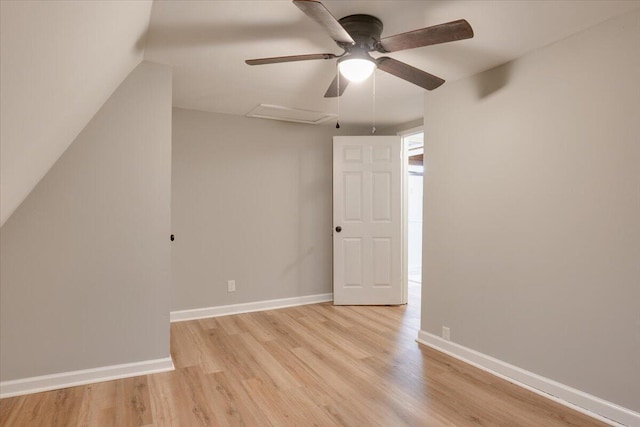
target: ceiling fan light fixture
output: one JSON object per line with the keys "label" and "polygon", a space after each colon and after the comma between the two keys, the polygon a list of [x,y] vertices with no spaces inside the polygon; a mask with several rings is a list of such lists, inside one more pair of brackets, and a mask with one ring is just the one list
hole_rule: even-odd
{"label": "ceiling fan light fixture", "polygon": [[376,65],[374,61],[370,59],[365,59],[361,57],[356,58],[348,58],[339,62],[338,68],[340,73],[351,82],[362,82],[372,75],[376,67]]}
{"label": "ceiling fan light fixture", "polygon": [[377,17],[366,14],[355,14],[336,19],[320,0],[293,0],[294,5],[323,28],[343,51],[341,54],[326,53],[295,55],[245,60],[248,65],[256,65],[313,60],[321,60],[337,59],[338,70],[324,97],[327,98],[340,97],[350,82],[361,82],[371,76],[376,68],[427,90],[432,90],[442,85],[445,81],[438,77],[389,57],[371,57],[370,52],[377,52],[383,54],[472,38],[474,34],[472,28],[466,20],[462,19],[381,38],[383,27],[382,21]]}

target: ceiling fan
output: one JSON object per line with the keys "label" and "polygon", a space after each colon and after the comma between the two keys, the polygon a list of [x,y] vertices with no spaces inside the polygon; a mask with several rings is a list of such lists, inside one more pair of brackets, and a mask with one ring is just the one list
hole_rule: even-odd
{"label": "ceiling fan", "polygon": [[293,0],[294,4],[308,16],[320,24],[343,51],[340,55],[329,53],[298,55],[245,60],[248,65],[257,65],[322,59],[326,60],[337,58],[339,72],[329,87],[324,96],[329,97],[341,96],[350,81],[363,81],[371,75],[376,67],[381,70],[431,91],[443,84],[445,80],[392,58],[384,56],[376,58],[371,57],[370,52],[388,53],[447,42],[472,38],[474,34],[470,25],[466,20],[462,19],[383,38],[380,38],[383,27],[382,21],[374,16],[363,14],[350,15],[337,20],[320,1],[308,0]]}

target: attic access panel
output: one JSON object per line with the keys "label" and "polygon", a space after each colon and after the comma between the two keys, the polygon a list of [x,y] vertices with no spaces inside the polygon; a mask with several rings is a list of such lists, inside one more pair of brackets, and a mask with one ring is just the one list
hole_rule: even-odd
{"label": "attic access panel", "polygon": [[260,104],[247,114],[246,117],[259,118],[309,124],[318,124],[337,117],[336,114],[306,110],[266,104]]}

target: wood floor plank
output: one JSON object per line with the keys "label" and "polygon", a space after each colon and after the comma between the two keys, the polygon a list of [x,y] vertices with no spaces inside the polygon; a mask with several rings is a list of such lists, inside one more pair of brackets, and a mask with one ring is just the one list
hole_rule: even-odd
{"label": "wood floor plank", "polygon": [[270,341],[276,339],[276,334],[268,330],[257,318],[255,313],[247,313],[239,316],[239,322],[241,322],[244,328],[260,342],[265,342]]}
{"label": "wood floor plank", "polygon": [[234,315],[232,316],[223,316],[216,319],[221,328],[229,335],[234,335],[242,333],[248,330],[237,320],[243,315]]}
{"label": "wood floor plank", "polygon": [[171,325],[173,341],[172,354],[174,361],[174,365],[179,368],[191,366],[198,366],[207,373],[217,372],[223,370],[223,364],[219,359],[215,351],[212,351],[211,343],[208,337],[207,330],[201,321],[193,321],[191,322],[179,322]]}
{"label": "wood floor plank", "polygon": [[291,348],[299,347],[300,334],[296,331],[296,327],[291,328],[281,322],[277,316],[278,312],[285,311],[287,310],[278,310],[271,312],[259,312],[253,314],[255,318],[264,328],[277,337],[279,341]]}
{"label": "wood floor plank", "polygon": [[258,342],[251,334],[242,334],[241,337],[245,346],[246,351],[254,356],[254,361],[262,368],[275,384],[278,389],[283,390],[300,387],[301,383],[294,378],[288,370],[284,369],[281,363],[270,354],[263,345]]}
{"label": "wood floor plank", "polygon": [[185,412],[189,412],[189,407],[179,398],[181,393],[178,378],[178,370],[175,371],[149,375],[149,383],[151,403],[151,409],[156,426],[168,426],[181,425],[179,421],[187,419],[190,415],[185,415]]}
{"label": "wood floor plank", "polygon": [[264,420],[264,416],[260,409],[239,382],[231,381],[224,372],[219,372],[207,376],[208,381],[212,383],[215,389],[215,393],[209,396],[216,406],[217,413],[223,413],[229,425],[236,426],[255,426],[262,425],[267,426],[271,425]]}
{"label": "wood floor plank", "polygon": [[0,426],[16,425],[19,422],[16,420],[25,420],[27,416],[26,412],[23,408],[25,401],[29,397],[25,396],[17,396],[17,397],[1,399],[0,402]]}
{"label": "wood floor plank", "polygon": [[[339,314],[334,310],[329,309],[335,306],[331,305],[323,304],[314,304],[307,307],[311,310],[306,310],[307,316],[312,317],[316,317],[320,321],[326,320],[330,320],[340,325],[345,328],[350,328],[354,326],[353,322],[352,322],[346,317]],[[318,313],[319,317],[314,315]]]}
{"label": "wood floor plank", "polygon": [[316,372],[295,354],[294,349],[290,349],[272,340],[264,346],[277,358],[282,361],[283,365],[290,372],[303,384],[302,391],[308,396],[340,425],[348,426],[367,425],[371,422],[366,415],[366,412],[359,413],[349,402],[336,392],[334,385],[321,373]]}
{"label": "wood floor plank", "polygon": [[176,367],[175,371],[82,386],[0,400],[0,426],[296,426],[596,426],[604,424],[432,349],[417,344],[415,340],[419,326],[419,305],[380,307],[333,306],[330,302],[312,305],[176,323],[171,325],[171,352]]}
{"label": "wood floor plank", "polygon": [[370,393],[369,389],[360,390],[353,382],[352,379],[338,372],[326,363],[319,357],[308,349],[302,347],[293,350],[294,354],[311,370],[316,374],[316,384],[320,387],[326,389],[330,387],[332,399],[349,400],[351,409],[359,419],[363,420],[362,425],[378,425],[376,418],[366,402],[369,401]]}
{"label": "wood floor plank", "polygon": [[84,389],[78,419],[76,425],[78,426],[111,425],[115,423],[115,410],[114,406],[117,381],[109,381],[87,385]]}
{"label": "wood floor plank", "polygon": [[138,377],[128,378],[115,382],[116,389],[115,404],[115,424],[121,426],[142,426],[152,424],[152,417],[149,392],[148,389],[146,376],[140,376]]}
{"label": "wood floor plank", "polygon": [[220,358],[225,367],[224,372],[228,372],[232,376],[239,379],[247,379],[256,377],[262,373],[262,369],[258,366],[252,363],[252,355],[245,353],[242,348],[242,342],[237,335],[229,336],[224,333],[220,333],[216,331],[210,331],[208,338],[212,347],[215,348],[215,352],[218,358]]}
{"label": "wood floor plank", "polygon": [[338,330],[332,327],[325,322],[316,322],[309,318],[303,318],[298,318],[298,322],[305,326],[309,332],[309,334],[313,336],[315,340],[323,342],[327,345],[339,349],[353,359],[363,359],[372,355],[367,352],[362,350],[361,346],[346,338],[344,334],[340,334]]}

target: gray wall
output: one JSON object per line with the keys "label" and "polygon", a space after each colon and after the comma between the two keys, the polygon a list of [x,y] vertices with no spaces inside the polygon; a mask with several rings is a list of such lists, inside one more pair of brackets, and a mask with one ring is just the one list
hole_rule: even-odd
{"label": "gray wall", "polygon": [[[180,310],[327,293],[332,292],[332,136],[337,132],[333,124],[314,126],[179,109],[173,109],[173,132],[172,230],[177,235],[172,247],[172,280],[174,291],[172,310]],[[339,134],[360,134],[371,129],[349,129],[343,126]],[[236,280],[236,293],[227,293],[227,282],[230,278]]]}
{"label": "gray wall", "polygon": [[376,134],[391,135],[395,135],[402,132],[423,126],[424,121],[422,117],[418,119],[407,122],[393,126],[386,127],[381,129],[376,132]]}
{"label": "gray wall", "polygon": [[640,14],[638,10],[530,54],[514,62],[475,77],[447,85],[427,96],[425,104],[425,149],[424,254],[422,330],[439,335],[443,325],[450,327],[452,341],[639,412],[640,406]]}
{"label": "gray wall", "polygon": [[[167,357],[169,352],[170,253],[171,71],[168,67],[142,62],[124,81],[0,230],[0,378],[4,381],[47,374]],[[25,123],[26,127],[39,123]]]}

